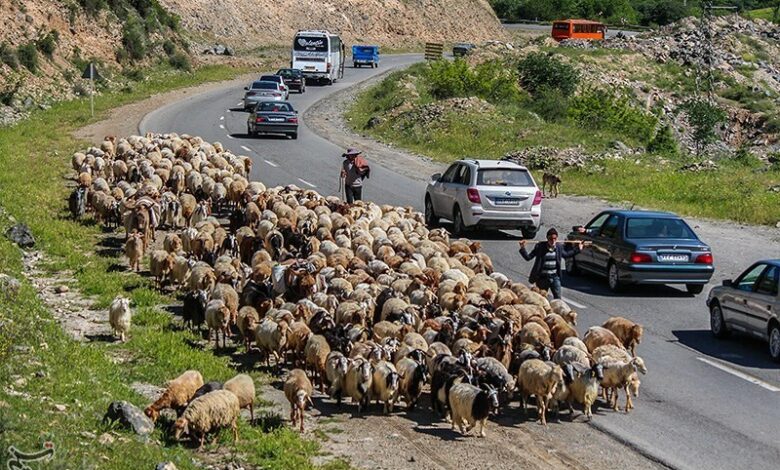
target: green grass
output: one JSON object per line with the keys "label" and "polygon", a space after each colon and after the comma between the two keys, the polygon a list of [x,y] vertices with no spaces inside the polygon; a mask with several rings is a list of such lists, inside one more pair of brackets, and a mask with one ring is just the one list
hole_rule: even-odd
{"label": "green grass", "polygon": [[774,11],[775,9],[771,7],[766,8],[751,10],[742,13],[743,16],[749,19],[761,19],[769,21],[775,21]]}
{"label": "green grass", "polygon": [[[30,118],[12,127],[0,129],[0,206],[18,221],[29,224],[36,239],[36,249],[44,250],[51,261],[50,271],[73,271],[77,287],[95,299],[97,306],[105,306],[117,294],[131,295],[135,314],[130,339],[126,344],[97,342],[82,344],[67,337],[38,297],[32,285],[25,281],[17,299],[0,296],[0,385],[0,465],[4,466],[7,446],[14,445],[25,451],[39,450],[44,440],[54,441],[57,455],[48,468],[152,468],[159,462],[171,460],[180,468],[199,468],[192,450],[166,439],[158,429],[147,443],[124,431],[116,430],[114,443],[103,445],[83,433],[98,435],[113,430],[100,423],[110,401],[127,400],[143,408],[149,402],[129,387],[134,381],[159,385],[190,368],[199,369],[206,380],[224,380],[236,374],[227,357],[191,346],[196,337],[175,327],[171,316],[159,307],[169,300],[151,289],[148,281],[138,275],[108,269],[121,260],[96,253],[95,246],[102,234],[97,225],[75,223],[65,218],[67,191],[64,176],[69,170],[71,153],[88,145],[71,137],[72,130],[105,117],[111,108],[176,88],[235,77],[246,70],[217,66],[201,68],[190,75],[161,68],[148,74],[149,80],[136,84],[132,91],[111,93],[95,98],[96,117],[90,118],[87,100],[56,103],[50,110],[34,112]],[[253,427],[241,421],[239,443],[234,447],[228,431],[208,446],[204,459],[234,460],[244,465],[275,469],[313,468],[309,460],[320,452],[318,443],[301,439],[296,432],[280,424],[279,416],[267,415],[265,425]],[[0,236],[0,264],[4,273],[23,279],[20,249]],[[30,398],[10,393],[8,386],[21,378],[27,381],[13,387]],[[5,231],[12,223],[6,215],[0,216],[0,230]],[[343,461],[333,461],[327,468],[347,468]],[[66,405],[66,412],[55,411],[54,404]],[[265,379],[257,373],[252,373],[258,383]],[[111,358],[122,356],[121,365]]]}

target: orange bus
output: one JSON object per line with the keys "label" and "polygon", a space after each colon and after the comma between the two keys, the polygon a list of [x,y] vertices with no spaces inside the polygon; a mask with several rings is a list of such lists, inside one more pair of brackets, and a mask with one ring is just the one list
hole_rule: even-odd
{"label": "orange bus", "polygon": [[552,38],[558,41],[566,39],[603,40],[606,33],[606,26],[602,23],[587,20],[577,19],[556,20],[552,26]]}

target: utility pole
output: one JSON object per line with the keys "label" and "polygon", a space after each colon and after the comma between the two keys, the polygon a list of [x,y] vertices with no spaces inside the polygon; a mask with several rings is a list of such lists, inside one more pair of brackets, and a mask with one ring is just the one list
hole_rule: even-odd
{"label": "utility pole", "polygon": [[[707,98],[709,102],[714,102],[714,47],[712,42],[714,34],[712,26],[712,14],[713,10],[737,10],[737,6],[713,6],[711,1],[703,2],[702,9],[701,24],[700,31],[703,36],[703,40],[701,44],[700,59],[697,63],[696,86],[697,95],[701,95],[701,81],[703,76],[705,82]],[[707,68],[705,71],[701,71],[702,65]]]}

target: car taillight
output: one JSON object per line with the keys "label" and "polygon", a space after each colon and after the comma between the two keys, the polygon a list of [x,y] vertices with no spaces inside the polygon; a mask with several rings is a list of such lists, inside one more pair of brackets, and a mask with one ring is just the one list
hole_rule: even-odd
{"label": "car taillight", "polygon": [[330,72],[331,68],[331,64],[329,63],[327,63],[326,67],[326,71],[329,72]]}
{"label": "car taillight", "polygon": [[296,117],[290,117],[289,119],[288,117],[288,122],[293,123],[298,123],[298,118]]}
{"label": "car taillight", "polygon": [[700,264],[712,264],[713,262],[713,257],[711,253],[705,253],[698,255],[696,259],[695,258],[695,263]]}
{"label": "car taillight", "polygon": [[266,118],[261,116],[257,116],[259,117],[256,117],[256,123],[265,122],[266,120]]}
{"label": "car taillight", "polygon": [[272,93],[272,96],[279,97],[283,95],[280,93]]}
{"label": "car taillight", "polygon": [[633,263],[647,263],[652,262],[652,257],[648,254],[635,252],[630,255],[630,262]]}
{"label": "car taillight", "polygon": [[468,188],[467,191],[467,195],[468,199],[470,202],[479,204],[481,201],[478,189],[476,188]]}
{"label": "car taillight", "polygon": [[539,190],[537,190],[534,197],[533,204],[533,205],[537,205],[541,204],[543,197],[542,192]]}

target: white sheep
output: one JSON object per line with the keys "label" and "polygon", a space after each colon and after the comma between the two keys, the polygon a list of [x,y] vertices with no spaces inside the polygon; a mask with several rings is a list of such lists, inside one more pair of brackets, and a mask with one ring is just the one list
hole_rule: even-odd
{"label": "white sheep", "polygon": [[360,413],[369,405],[371,392],[373,383],[373,368],[370,362],[362,357],[357,357],[349,367],[344,382],[344,390],[348,396],[350,396],[353,403],[358,403],[358,413]]}
{"label": "white sheep", "polygon": [[248,374],[239,374],[234,377],[223,384],[223,389],[231,392],[235,394],[239,400],[239,404],[240,408],[248,408],[250,412],[250,423],[254,423],[254,414],[253,409],[256,393],[255,385],[253,380]]}
{"label": "white sheep", "polygon": [[549,402],[556,390],[558,386],[564,383],[563,372],[559,365],[552,363],[547,363],[538,359],[529,359],[522,364],[518,373],[516,383],[519,390],[524,411],[526,411],[526,404],[527,400],[530,395],[535,395],[537,400],[539,419],[540,424],[546,425],[546,412]]}
{"label": "white sheep", "polygon": [[114,299],[109,308],[109,322],[115,335],[118,334],[122,343],[126,342],[126,336],[130,330],[132,313],[130,309],[130,299],[119,296]]}
{"label": "white sheep", "polygon": [[307,402],[313,406],[311,398],[313,391],[313,387],[304,370],[298,369],[293,369],[290,373],[288,378],[285,382],[283,387],[285,395],[290,404],[291,410],[290,420],[292,425],[295,426],[298,419],[300,420],[300,432],[304,432],[304,411]]}
{"label": "white sheep", "polygon": [[379,361],[374,367],[372,382],[372,388],[371,395],[373,399],[383,402],[384,406],[383,410],[385,414],[392,413],[395,402],[398,396],[399,388],[399,375],[395,367],[392,363],[385,361]]}
{"label": "white sheep", "polygon": [[342,396],[344,385],[344,379],[350,364],[351,360],[338,351],[331,351],[327,356],[325,370],[327,380],[330,385],[328,393],[331,397],[336,399],[339,406],[341,405]]}
{"label": "white sheep", "polygon": [[274,356],[277,368],[281,367],[282,352],[286,347],[289,328],[287,321],[276,322],[266,317],[257,327],[255,331],[255,338],[257,346],[266,353],[266,365],[270,367],[270,355]]}
{"label": "white sheep", "polygon": [[227,390],[217,390],[208,393],[192,401],[186,409],[181,417],[174,422],[174,439],[179,440],[183,432],[199,440],[199,449],[202,449],[206,434],[228,426],[232,428],[235,443],[238,439],[238,428],[237,423],[240,412],[240,403],[238,397],[233,393]]}
{"label": "white sheep", "polygon": [[[452,419],[452,429],[455,430],[457,425],[463,435],[479,424],[479,428],[478,437],[485,437],[485,426],[490,412],[498,409],[498,397],[497,390],[490,385],[486,385],[486,390],[470,384],[461,382],[453,385],[449,392],[449,403]],[[464,430],[464,423],[468,426]]]}

